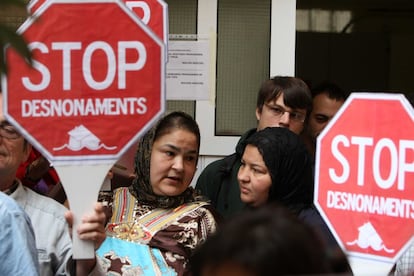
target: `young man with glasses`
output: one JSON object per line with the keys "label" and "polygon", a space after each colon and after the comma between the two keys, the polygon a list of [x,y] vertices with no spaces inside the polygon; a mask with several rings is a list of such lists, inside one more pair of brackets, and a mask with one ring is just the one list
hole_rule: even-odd
{"label": "young man with glasses", "polygon": [[202,194],[210,199],[212,204],[221,215],[225,218],[229,217],[237,213],[245,207],[240,198],[240,192],[237,175],[241,162],[240,162],[246,139],[256,131],[269,127],[284,127],[289,129],[296,134],[300,134],[303,130],[305,121],[312,107],[312,98],[309,88],[305,82],[298,78],[286,76],[277,76],[263,82],[258,93],[256,108],[256,117],[258,121],[257,127],[248,131],[242,135],[236,147],[236,152],[229,156],[211,163],[203,170],[197,181],[196,187]]}
{"label": "young man with glasses", "polygon": [[[77,260],[76,263],[72,260],[72,241],[70,235],[70,230],[73,220],[73,214],[62,205],[56,201],[48,197],[41,195],[22,185],[21,181],[16,178],[16,173],[19,166],[22,162],[26,161],[31,150],[31,146],[12,125],[7,122],[3,114],[2,94],[0,92],[0,191],[6,193],[18,203],[28,215],[32,223],[35,236],[40,270],[40,275],[44,276],[53,275],[103,275],[101,266],[97,263],[97,258],[91,259]],[[97,249],[106,237],[105,230],[105,226],[106,218],[102,204],[96,204],[94,211],[82,218],[82,220],[77,231],[81,239],[93,241]]]}

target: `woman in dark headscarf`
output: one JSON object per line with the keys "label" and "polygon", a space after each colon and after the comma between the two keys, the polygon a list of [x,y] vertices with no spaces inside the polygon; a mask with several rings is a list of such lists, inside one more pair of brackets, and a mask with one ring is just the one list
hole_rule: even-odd
{"label": "woman in dark headscarf", "polygon": [[273,128],[266,128],[255,133],[247,139],[241,162],[242,164],[238,173],[241,200],[248,206],[252,208],[257,208],[271,202],[276,202],[283,205],[293,212],[299,219],[303,221],[314,229],[326,243],[328,247],[328,254],[334,254],[335,265],[339,266],[333,269],[339,272],[349,271],[349,266],[343,253],[332,234],[313,204],[313,178],[312,159],[308,153],[305,146],[297,135],[286,128],[275,127]]}
{"label": "woman in dark headscarf", "polygon": [[[298,135],[297,135],[285,128],[267,128],[252,135],[246,142],[242,160],[242,165],[238,174],[238,178],[241,190],[241,198],[248,206],[257,207],[267,202],[277,201],[298,214],[305,209],[312,207],[313,193],[313,184],[312,161]],[[262,200],[257,200],[257,197],[262,198]]]}
{"label": "woman in dark headscarf", "polygon": [[189,186],[195,173],[200,143],[200,135],[198,125],[189,115],[182,112],[173,112],[161,119],[156,126],[146,133],[139,143],[135,159],[135,179],[129,188],[119,188],[114,191],[112,211],[113,215],[107,226],[107,238],[98,251],[100,255],[108,274],[115,273],[131,275],[185,275],[188,271],[186,264],[193,250],[201,243],[216,229],[216,220],[210,206],[206,201],[202,201],[195,193],[193,188]]}

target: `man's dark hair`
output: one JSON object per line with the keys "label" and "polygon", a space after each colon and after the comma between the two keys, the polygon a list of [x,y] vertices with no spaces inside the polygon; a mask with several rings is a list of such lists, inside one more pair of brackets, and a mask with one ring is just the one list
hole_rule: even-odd
{"label": "man's dark hair", "polygon": [[259,91],[257,99],[256,107],[261,112],[264,104],[276,99],[282,92],[284,97],[284,104],[289,107],[293,109],[306,109],[308,115],[312,107],[312,99],[309,87],[304,81],[300,79],[295,77],[285,76],[276,76],[263,82]]}
{"label": "man's dark hair", "polygon": [[320,94],[326,93],[330,99],[334,99],[338,101],[344,101],[348,98],[349,94],[350,93],[346,91],[341,88],[336,84],[332,82],[328,81],[325,81],[312,88],[311,92],[312,94],[312,98]]}

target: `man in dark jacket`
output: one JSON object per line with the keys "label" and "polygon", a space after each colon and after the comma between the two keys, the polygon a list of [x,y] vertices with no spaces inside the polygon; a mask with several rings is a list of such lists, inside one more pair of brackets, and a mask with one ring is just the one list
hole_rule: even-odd
{"label": "man in dark jacket", "polygon": [[208,197],[218,212],[225,218],[229,217],[239,212],[244,206],[240,198],[240,192],[237,175],[240,165],[240,161],[244,147],[245,140],[252,134],[259,130],[269,127],[284,127],[289,129],[295,133],[300,134],[304,127],[304,123],[312,107],[312,98],[309,88],[305,82],[298,78],[286,76],[277,76],[263,82],[258,94],[256,106],[256,117],[258,121],[257,128],[248,131],[242,135],[236,147],[236,152],[222,159],[210,163],[202,172],[197,181],[196,187],[203,195]]}

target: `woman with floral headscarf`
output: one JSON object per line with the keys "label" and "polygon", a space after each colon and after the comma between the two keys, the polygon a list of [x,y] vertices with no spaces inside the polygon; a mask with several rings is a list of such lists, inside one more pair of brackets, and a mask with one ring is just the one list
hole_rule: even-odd
{"label": "woman with floral headscarf", "polygon": [[98,252],[109,275],[184,275],[188,274],[187,262],[193,251],[200,243],[204,242],[209,234],[216,230],[216,220],[209,204],[198,197],[195,193],[193,188],[189,186],[195,173],[200,143],[200,135],[198,125],[188,114],[181,112],[173,112],[161,119],[156,126],[146,133],[139,143],[135,159],[135,172],[136,176],[131,186],[115,189],[112,204],[112,216],[107,226],[107,237],[103,245],[99,248]]}

